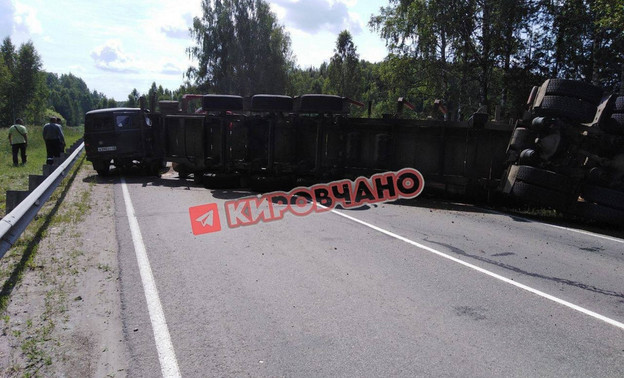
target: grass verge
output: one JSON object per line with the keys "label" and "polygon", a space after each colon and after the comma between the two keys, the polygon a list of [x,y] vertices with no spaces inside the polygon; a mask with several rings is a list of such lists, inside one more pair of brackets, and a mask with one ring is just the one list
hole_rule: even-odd
{"label": "grass verge", "polygon": [[32,259],[36,254],[39,243],[46,235],[47,230],[53,222],[67,222],[71,220],[75,220],[77,216],[81,216],[84,212],[77,211],[74,216],[69,216],[63,214],[55,218],[76,176],[79,169],[83,166],[85,159],[84,154],[75,164],[67,178],[63,180],[47,202],[27,228],[24,233],[7,253],[0,263],[0,282],[2,285],[0,292],[0,313],[3,313],[6,308],[10,295],[14,288],[20,281],[25,270],[31,268]]}
{"label": "grass verge", "polygon": [[[47,235],[53,229],[72,238],[80,238],[80,233],[76,227],[88,212],[91,194],[91,186],[77,194],[72,195],[73,200],[68,203],[64,203],[67,195],[80,170],[84,167],[85,158],[83,154],[78,160],[72,169],[18,241],[0,262],[0,312],[3,322],[3,333],[12,337],[12,355],[19,354],[19,358],[11,358],[10,366],[0,369],[0,375],[29,377],[36,376],[43,376],[59,355],[54,351],[61,347],[59,340],[54,335],[56,329],[63,326],[70,305],[68,295],[74,278],[79,272],[74,272],[74,260],[84,253],[80,248],[73,248],[62,254],[62,258],[51,256],[39,256],[39,244]],[[13,320],[7,308],[11,300],[11,296],[15,288],[21,284],[25,274],[34,274],[39,276],[38,282],[45,283],[35,290],[43,292],[43,302],[38,306],[32,302],[34,308],[40,307],[40,311],[30,311],[25,321]],[[33,288],[24,286],[26,291]]]}
{"label": "grass verge", "polygon": [[[6,190],[28,190],[28,175],[40,175],[42,172],[42,166],[46,161],[46,150],[45,143],[42,136],[42,126],[27,126],[28,130],[27,164],[23,166],[14,167],[12,160],[12,152],[8,137],[8,128],[0,128],[0,217],[6,216]],[[67,148],[84,135],[84,129],[81,125],[80,127],[63,127]]]}

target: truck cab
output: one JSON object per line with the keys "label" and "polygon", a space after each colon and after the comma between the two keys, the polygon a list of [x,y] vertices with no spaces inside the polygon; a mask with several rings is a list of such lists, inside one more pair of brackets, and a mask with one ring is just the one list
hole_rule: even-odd
{"label": "truck cab", "polygon": [[158,174],[163,162],[162,148],[159,148],[159,122],[156,116],[143,109],[137,108],[113,108],[107,109],[94,110],[86,113],[85,120],[84,138],[87,160],[92,162],[94,168],[101,177],[109,174],[112,166],[122,169],[137,166],[144,169],[151,174]]}

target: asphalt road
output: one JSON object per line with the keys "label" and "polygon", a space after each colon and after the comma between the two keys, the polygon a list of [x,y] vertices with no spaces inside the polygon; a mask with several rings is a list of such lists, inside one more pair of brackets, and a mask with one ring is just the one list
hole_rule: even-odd
{"label": "asphalt road", "polygon": [[[180,375],[186,377],[229,376],[579,376],[624,377],[624,239],[543,224],[470,206],[456,205],[442,206],[423,199],[297,217],[287,213],[283,220],[230,229],[223,218],[222,231],[194,236],[188,209],[216,202],[221,210],[225,201],[254,195],[248,192],[210,191],[179,180],[174,172],[157,179],[127,178],[127,199],[121,182],[115,183],[116,225],[119,245],[124,326],[132,358],[128,376]],[[133,236],[131,225],[135,219],[141,237]],[[135,214],[126,206],[130,198]],[[145,259],[136,258],[141,255],[144,246]]]}

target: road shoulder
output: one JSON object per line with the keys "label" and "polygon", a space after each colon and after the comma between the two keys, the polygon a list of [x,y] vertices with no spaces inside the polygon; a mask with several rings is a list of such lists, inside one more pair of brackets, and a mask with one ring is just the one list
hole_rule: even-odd
{"label": "road shoulder", "polygon": [[2,332],[0,340],[0,375],[7,376],[40,375],[45,376],[126,376],[128,354],[123,332],[115,226],[113,186],[112,181],[98,183],[98,179],[90,164],[84,161],[56,214],[54,214],[31,262],[24,272],[22,282],[14,288],[9,305],[3,315]]}

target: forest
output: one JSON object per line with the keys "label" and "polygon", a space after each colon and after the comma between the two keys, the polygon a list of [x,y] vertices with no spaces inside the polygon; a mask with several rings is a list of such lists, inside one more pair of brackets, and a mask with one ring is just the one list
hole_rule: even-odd
{"label": "forest", "polygon": [[[521,114],[530,88],[549,78],[566,78],[585,81],[603,87],[606,93],[623,91],[620,85],[624,76],[624,0],[390,0],[367,23],[385,42],[389,53],[381,63],[361,60],[350,30],[344,30],[337,35],[333,54],[319,67],[299,67],[293,54],[289,35],[265,0],[202,0],[202,14],[195,17],[189,31],[193,43],[187,51],[197,64],[188,68],[180,88],[168,89],[154,83],[143,92],[135,88],[129,90],[128,98],[117,101],[89,88],[82,79],[71,74],[56,74],[43,71],[41,59],[31,41],[17,47],[6,37],[0,47],[0,125],[8,126],[17,115],[37,124],[53,113],[62,117],[68,125],[80,125],[87,110],[118,106],[137,106],[138,96],[146,95],[164,99],[178,98],[187,93],[216,93],[248,96],[260,93],[284,94],[295,96],[307,93],[333,94],[372,104],[372,117],[395,113],[397,97],[405,97],[417,107],[405,116],[417,118],[438,117],[433,102],[444,101],[450,119],[465,119],[478,109],[487,109],[491,114],[498,105],[506,117],[513,118]],[[353,109],[353,116],[366,116],[365,109]]]}

